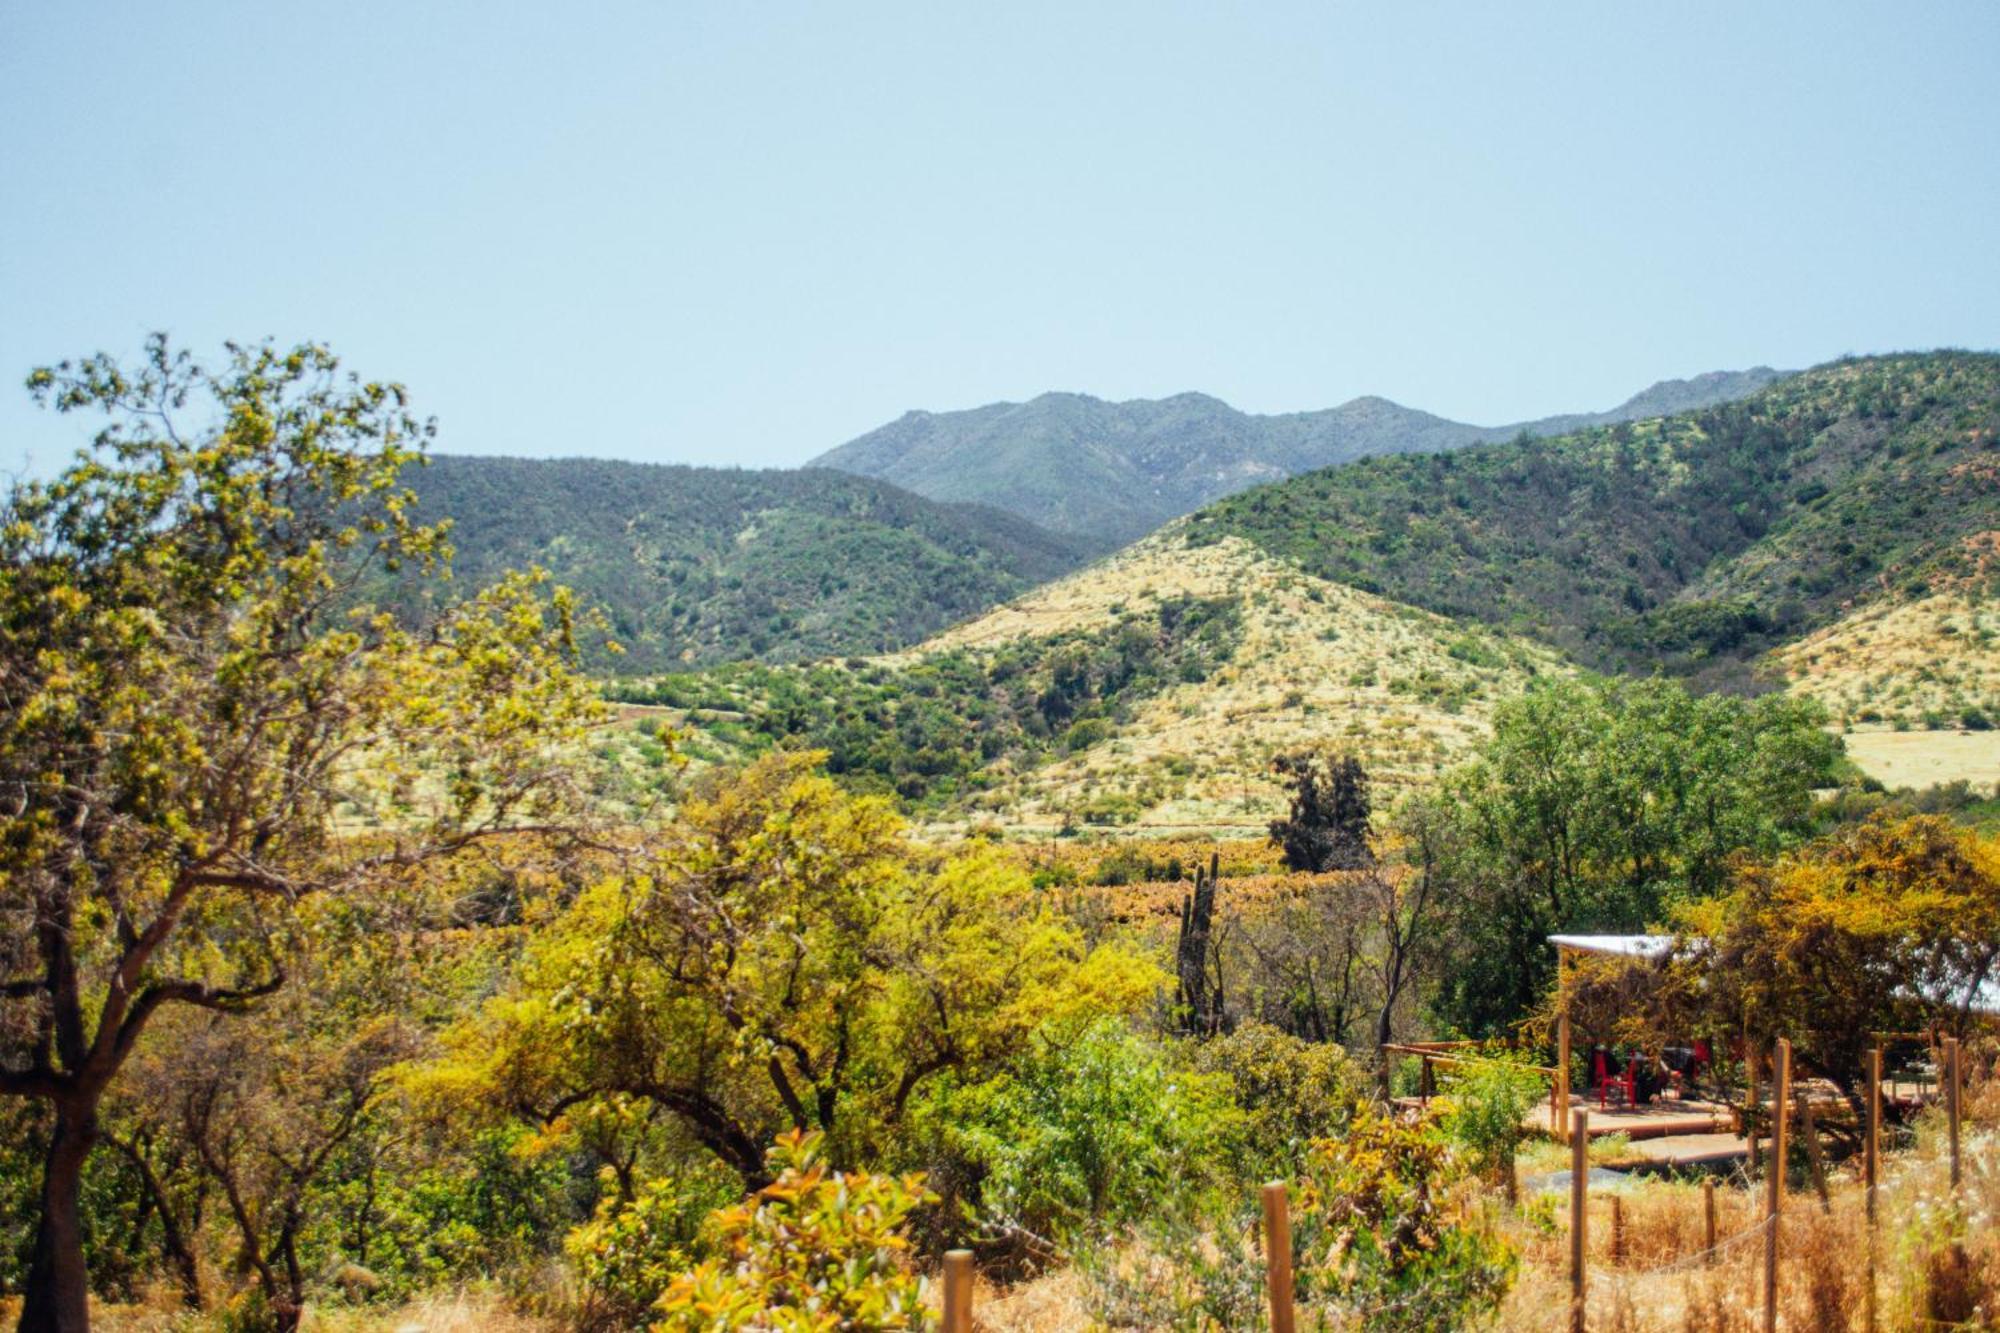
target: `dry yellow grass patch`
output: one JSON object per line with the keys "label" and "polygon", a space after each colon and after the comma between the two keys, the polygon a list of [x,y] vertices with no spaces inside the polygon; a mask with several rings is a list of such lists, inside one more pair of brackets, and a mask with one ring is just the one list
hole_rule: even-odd
{"label": "dry yellow grass patch", "polygon": [[1769,663],[1794,692],[1818,698],[1845,724],[1922,723],[1928,714],[1955,725],[1967,708],[1991,712],[2000,707],[2000,607],[1964,591],[1948,591],[1905,602],[1881,600],[1862,605],[1835,623],[1770,653]]}
{"label": "dry yellow grass patch", "polygon": [[1304,574],[1237,538],[1190,549],[1178,524],[1115,556],[1033,592],[910,651],[994,647],[1014,640],[1106,627],[1173,597],[1235,597],[1243,606],[1243,636],[1231,660],[1206,680],[1174,687],[1146,701],[1108,743],[1026,773],[984,799],[993,816],[1029,829],[1087,821],[1109,801],[1139,813],[1138,828],[1257,829],[1282,807],[1283,793],[1269,773],[1274,754],[1307,745],[1327,745],[1356,752],[1386,792],[1430,779],[1489,735],[1493,705],[1520,691],[1533,676],[1568,670],[1558,653],[1529,641],[1450,620]]}
{"label": "dry yellow grass patch", "polygon": [[2000,732],[1859,730],[1844,736],[1847,753],[1863,771],[1891,788],[1907,787],[1918,788],[1965,779],[1976,788],[1990,788],[2000,783]]}

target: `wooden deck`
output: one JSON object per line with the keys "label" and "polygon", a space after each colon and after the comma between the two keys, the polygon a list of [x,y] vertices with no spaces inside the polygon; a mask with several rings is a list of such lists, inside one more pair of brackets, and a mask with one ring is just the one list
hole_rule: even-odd
{"label": "wooden deck", "polygon": [[[1707,1135],[1732,1131],[1735,1124],[1731,1108],[1726,1104],[1695,1099],[1658,1101],[1637,1107],[1617,1105],[1600,1108],[1595,1099],[1573,1093],[1570,1108],[1589,1112],[1587,1134],[1592,1138],[1623,1134],[1634,1141],[1685,1135]],[[1524,1127],[1545,1132],[1550,1124],[1550,1106],[1545,1097],[1523,1119]]]}

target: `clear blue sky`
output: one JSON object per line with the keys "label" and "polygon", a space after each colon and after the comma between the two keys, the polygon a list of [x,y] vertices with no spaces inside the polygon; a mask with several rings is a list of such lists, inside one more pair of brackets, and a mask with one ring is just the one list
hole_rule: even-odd
{"label": "clear blue sky", "polygon": [[404,379],[443,426],[443,450],[791,465],[914,407],[949,409],[1062,388],[1122,399],[1201,389],[1258,412],[1322,407],[1368,392],[1482,424],[1609,405],[1658,377],[1753,364],[1803,365],[1847,352],[2000,342],[2000,4],[1487,3],[1043,4],[52,3],[0,0],[0,467],[50,467],[77,438],[14,387],[32,364],[98,348],[129,353],[156,327],[204,350],[227,338],[326,339],[361,371]]}

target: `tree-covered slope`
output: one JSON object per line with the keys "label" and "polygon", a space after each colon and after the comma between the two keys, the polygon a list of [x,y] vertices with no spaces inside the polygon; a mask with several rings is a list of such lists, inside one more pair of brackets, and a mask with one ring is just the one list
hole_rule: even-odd
{"label": "tree-covered slope", "polygon": [[461,582],[479,587],[509,568],[538,563],[608,614],[616,639],[628,650],[617,665],[631,671],[750,658],[778,661],[898,648],[1074,567],[1088,554],[1082,544],[991,508],[936,503],[883,483],[828,470],[742,471],[585,460],[548,461],[444,456],[409,474],[423,520],[451,519],[456,573]]}
{"label": "tree-covered slope", "polygon": [[2000,355],[1948,352],[1854,359],[1781,381],[1747,400],[1661,418],[1431,455],[1372,458],[1235,495],[1194,516],[1188,530],[1192,543],[1238,535],[1314,574],[1446,614],[1527,630],[1600,667],[1714,669],[1827,622],[1854,601],[1889,593],[1920,593],[1936,582],[1983,577],[2000,517]]}
{"label": "tree-covered slope", "polygon": [[1606,413],[1569,415],[1509,426],[1484,427],[1453,421],[1372,396],[1321,411],[1264,416],[1243,413],[1216,399],[1191,392],[1162,400],[1110,402],[1079,394],[1046,394],[1025,403],[1001,403],[956,413],[915,412],[823,455],[815,465],[881,478],[939,500],[990,503],[1052,528],[1113,545],[1136,539],[1172,518],[1246,487],[1373,454],[1440,451],[1526,433],[1542,435],[1741,398],[1781,378],[1780,372],[1761,368],[1662,382]]}

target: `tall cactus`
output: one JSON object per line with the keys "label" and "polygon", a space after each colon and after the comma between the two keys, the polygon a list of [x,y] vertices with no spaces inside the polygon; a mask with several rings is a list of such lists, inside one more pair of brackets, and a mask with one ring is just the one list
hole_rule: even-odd
{"label": "tall cactus", "polygon": [[1184,896],[1176,952],[1178,984],[1177,1001],[1183,1027],[1189,1035],[1210,1036],[1221,1029],[1223,1005],[1219,977],[1211,980],[1208,967],[1215,901],[1219,883],[1219,853],[1213,853],[1205,875],[1197,865],[1193,893]]}

